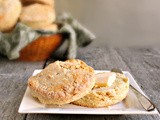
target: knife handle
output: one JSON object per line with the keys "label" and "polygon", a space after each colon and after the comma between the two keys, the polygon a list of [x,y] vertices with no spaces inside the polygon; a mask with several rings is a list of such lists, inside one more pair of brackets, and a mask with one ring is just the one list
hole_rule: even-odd
{"label": "knife handle", "polygon": [[132,90],[137,96],[138,100],[143,107],[146,111],[153,111],[155,109],[155,105],[145,96],[136,89],[131,85],[130,86],[130,87]]}
{"label": "knife handle", "polygon": [[[152,111],[156,108],[154,104],[145,96],[141,93],[135,88],[130,84],[130,88],[136,95],[138,99],[138,100],[143,107],[146,111]],[[111,72],[114,72],[123,74],[122,70],[121,70],[117,68],[115,68],[111,69]]]}

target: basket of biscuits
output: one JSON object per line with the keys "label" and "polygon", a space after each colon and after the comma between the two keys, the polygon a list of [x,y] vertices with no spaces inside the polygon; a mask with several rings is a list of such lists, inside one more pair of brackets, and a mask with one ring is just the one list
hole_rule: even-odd
{"label": "basket of biscuits", "polygon": [[[54,0],[7,0],[3,0],[1,1],[0,2],[0,13],[0,32],[4,34],[10,34],[12,33],[12,39],[14,36],[21,36],[21,39],[26,39],[28,40],[21,42],[24,43],[30,43],[28,44],[22,45],[21,49],[19,49],[19,56],[18,60],[33,61],[37,61],[44,60],[50,57],[51,54],[61,45],[62,41],[62,34],[57,34],[58,27],[56,23],[55,24],[56,16],[56,15],[54,7]],[[37,35],[33,37],[29,37],[34,33],[30,33],[27,37],[25,32],[29,32],[27,34],[31,31],[24,31],[20,28],[14,35],[12,32],[13,31],[17,25],[17,23],[20,23],[29,28],[33,31],[35,32],[40,31],[44,31],[53,33],[54,34],[44,35]],[[17,33],[20,31],[22,32],[19,34]],[[19,44],[21,43],[20,41]]]}
{"label": "basket of biscuits", "polygon": [[9,0],[1,0],[0,3],[0,53],[8,57],[8,59],[12,60],[16,59],[26,61],[39,61],[48,59],[53,53],[58,48],[66,41],[68,42],[67,46],[64,51],[62,56],[66,56],[66,59],[71,59],[76,58],[76,52],[78,47],[83,47],[89,44],[95,37],[93,33],[92,33],[82,25],[74,18],[70,14],[66,13],[62,14],[63,15],[56,16],[54,0],[13,0],[15,1]]}

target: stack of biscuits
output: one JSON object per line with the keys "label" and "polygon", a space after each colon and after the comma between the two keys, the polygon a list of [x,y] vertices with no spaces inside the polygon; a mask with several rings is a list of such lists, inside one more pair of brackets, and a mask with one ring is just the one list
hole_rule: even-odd
{"label": "stack of biscuits", "polygon": [[94,69],[86,64],[86,63],[82,61],[77,59],[72,59],[74,60],[68,60],[63,62],[61,61],[57,61],[53,63],[48,66],[41,72],[35,76],[30,77],[28,81],[28,85],[30,89],[31,95],[36,98],[43,104],[50,104],[61,105],[69,103],[87,107],[104,107],[108,106],[113,105],[121,101],[126,97],[129,90],[129,82],[128,78],[124,75],[119,73],[109,72],[99,73],[95,74]]}
{"label": "stack of biscuits", "polygon": [[[56,23],[55,24],[56,16],[54,4],[54,0],[0,0],[0,32],[5,33],[12,32],[18,22],[22,23],[29,27],[33,30],[42,30],[55,33],[47,36],[41,36],[38,38],[34,40],[29,40],[32,39],[28,36],[26,41],[28,44],[18,52],[20,52],[20,57],[18,58],[19,60],[28,61],[39,61],[48,59],[51,55],[62,43],[63,38],[62,35],[57,33],[58,29],[58,27]],[[24,35],[24,39],[26,38],[25,34],[24,33],[21,37]],[[32,41],[31,43],[28,41]]]}
{"label": "stack of biscuits", "polygon": [[20,22],[21,22],[34,29],[47,30],[51,31],[55,31],[57,30],[57,26],[58,25],[54,24],[56,17],[54,6],[54,0],[21,0],[23,7],[22,6],[22,11],[20,15]]}
{"label": "stack of biscuits", "polygon": [[21,13],[22,5],[21,7],[21,2],[18,0],[0,0],[0,32],[4,32],[11,31],[16,24],[18,20]]}
{"label": "stack of biscuits", "polygon": [[54,33],[57,29],[57,25],[55,24],[54,24],[56,17],[54,6],[54,0],[0,0],[0,32],[8,32],[12,30],[17,23],[18,22],[24,23],[26,25],[32,28],[33,29],[54,31]]}

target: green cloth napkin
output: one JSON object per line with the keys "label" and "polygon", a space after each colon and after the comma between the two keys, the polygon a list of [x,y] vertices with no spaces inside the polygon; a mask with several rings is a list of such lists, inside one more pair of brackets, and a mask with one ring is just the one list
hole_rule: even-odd
{"label": "green cloth napkin", "polygon": [[64,13],[58,17],[56,22],[61,25],[60,29],[55,33],[50,31],[36,30],[34,30],[27,26],[21,23],[18,23],[12,32],[8,33],[4,33],[0,32],[0,53],[6,56],[11,60],[16,59],[18,58],[20,54],[19,55],[20,50],[29,44],[37,38],[44,35],[49,35],[59,33],[64,34],[67,36],[63,39],[68,40],[68,48],[66,52],[66,57],[67,59],[71,59],[76,58],[77,54],[77,47],[83,47],[87,45],[92,42],[95,38],[94,34],[92,33],[83,26],[75,19],[70,15],[66,13]]}

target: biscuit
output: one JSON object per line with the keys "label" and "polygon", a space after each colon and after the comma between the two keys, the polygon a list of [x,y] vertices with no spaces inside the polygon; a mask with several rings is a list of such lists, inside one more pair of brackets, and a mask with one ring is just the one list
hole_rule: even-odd
{"label": "biscuit", "polygon": [[129,82],[128,78],[121,74],[117,73],[116,74],[116,78],[113,84],[109,87],[103,87],[97,88],[93,88],[91,92],[84,97],[78,100],[73,102],[73,104],[74,104],[87,107],[104,107],[112,105],[117,103],[123,100],[126,96],[129,90]]}
{"label": "biscuit", "polygon": [[49,25],[35,30],[39,30],[50,31],[55,32],[59,29],[58,28],[57,24],[51,24]]}
{"label": "biscuit", "polygon": [[3,32],[11,30],[16,24],[20,14],[21,10],[21,4],[19,0],[0,0],[0,31]]}
{"label": "biscuit", "polygon": [[41,3],[39,4],[49,5],[53,7],[54,7],[54,0],[21,0],[21,1],[23,5],[27,5],[35,3]]}
{"label": "biscuit", "polygon": [[58,61],[55,62],[46,67],[44,70],[35,76],[30,77],[28,81],[28,85],[30,89],[31,93],[32,96],[38,98],[41,103],[46,104],[53,104],[60,105],[72,102],[79,99],[83,97],[90,92],[93,87],[95,83],[95,80],[94,69],[90,67],[82,61],[80,60],[72,59],[74,60],[68,60],[64,62]]}
{"label": "biscuit", "polygon": [[24,7],[23,7],[20,17],[20,21],[30,27],[34,29],[38,29],[43,27],[49,25],[54,22],[56,18],[55,11],[53,8],[47,5],[38,4],[36,3],[37,4],[32,4],[28,6]]}

